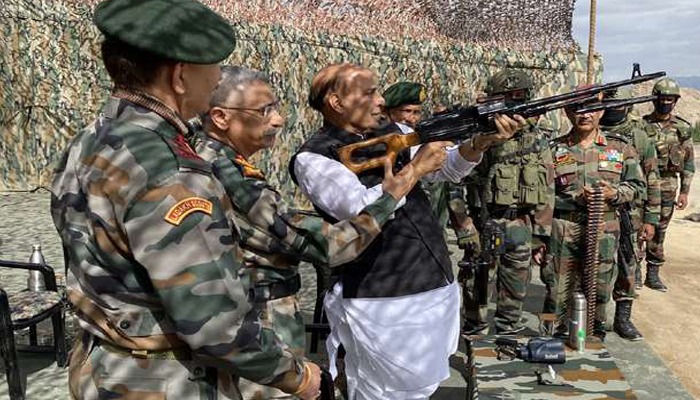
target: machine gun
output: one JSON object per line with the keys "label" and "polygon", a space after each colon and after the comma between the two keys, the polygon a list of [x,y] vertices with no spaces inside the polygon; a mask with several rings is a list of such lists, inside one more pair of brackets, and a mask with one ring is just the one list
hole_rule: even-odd
{"label": "machine gun", "polygon": [[[419,144],[437,141],[463,141],[476,135],[495,131],[494,116],[498,114],[517,115],[527,118],[542,115],[550,111],[581,104],[596,98],[600,92],[655,79],[666,75],[665,72],[658,72],[628,79],[576,90],[562,94],[535,100],[509,107],[503,98],[493,98],[478,104],[449,111],[422,121],[416,126],[416,132],[408,134],[395,133],[384,135],[337,148],[337,153],[340,161],[352,171],[356,173],[375,168],[383,167],[386,159],[394,165],[398,153],[402,150]],[[383,156],[359,161],[354,158],[354,151],[378,145],[383,147],[387,153]]]}
{"label": "machine gun", "polygon": [[472,248],[474,256],[470,259],[460,263],[459,267],[469,269],[474,278],[474,296],[479,306],[488,306],[488,300],[489,270],[497,260],[499,256],[505,254],[505,233],[502,227],[493,220],[487,220],[480,229],[480,239],[481,249],[477,250]]}

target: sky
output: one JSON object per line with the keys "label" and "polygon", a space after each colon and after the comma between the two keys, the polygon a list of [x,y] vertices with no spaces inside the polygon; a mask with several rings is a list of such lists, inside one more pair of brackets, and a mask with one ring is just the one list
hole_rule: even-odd
{"label": "sky", "polygon": [[[630,78],[633,62],[640,62],[642,73],[666,71],[668,76],[673,77],[700,76],[700,0],[597,0],[597,18],[596,51],[602,55],[604,60],[604,81]],[[590,0],[576,0],[573,24],[574,37],[585,53],[588,48],[588,39]]]}

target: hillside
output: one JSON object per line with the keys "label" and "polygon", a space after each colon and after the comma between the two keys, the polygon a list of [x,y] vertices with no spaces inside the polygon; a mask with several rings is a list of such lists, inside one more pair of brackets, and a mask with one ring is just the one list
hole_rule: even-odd
{"label": "hillside", "polygon": [[[693,124],[700,123],[700,90],[685,87],[681,87],[681,98],[676,106],[675,113]],[[654,82],[646,82],[636,86],[634,90],[635,96],[641,96],[651,94]],[[652,111],[651,103],[635,106],[635,114],[644,115]]]}
{"label": "hillside", "polygon": [[692,88],[700,90],[700,76],[690,76],[688,77],[679,77],[675,78],[676,80],[681,86],[686,87]]}

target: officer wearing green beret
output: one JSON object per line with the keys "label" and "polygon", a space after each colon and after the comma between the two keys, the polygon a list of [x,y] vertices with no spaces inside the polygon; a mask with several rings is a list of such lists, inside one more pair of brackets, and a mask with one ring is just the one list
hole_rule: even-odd
{"label": "officer wearing green beret", "polygon": [[190,129],[185,121],[207,110],[212,92],[221,77],[219,64],[234,48],[234,34],[228,21],[195,0],[110,0],[98,4],[93,20],[105,37],[101,50],[103,62],[114,84],[112,93],[99,118],[73,138],[58,165],[52,185],[52,217],[63,243],[68,271],[68,296],[78,315],[81,331],[70,360],[69,385],[72,399],[124,398],[241,399],[236,383],[238,376],[275,387],[306,400],[317,397],[320,379],[318,367],[295,356],[251,309],[249,287],[239,273],[241,262],[233,210],[222,185],[215,178],[209,165],[191,149],[184,137]]}
{"label": "officer wearing green beret", "polygon": [[388,118],[393,122],[400,123],[413,128],[422,118],[423,104],[427,97],[425,86],[417,83],[409,82],[399,82],[387,88],[383,95],[385,102],[384,108]]}

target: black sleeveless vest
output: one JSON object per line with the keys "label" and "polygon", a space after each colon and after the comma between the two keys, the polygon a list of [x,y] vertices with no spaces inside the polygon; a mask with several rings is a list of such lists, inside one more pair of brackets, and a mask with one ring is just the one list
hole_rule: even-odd
{"label": "black sleeveless vest", "polygon": [[[419,293],[445,286],[454,280],[451,264],[443,232],[432,210],[426,195],[418,183],[406,197],[406,204],[395,212],[395,217],[384,225],[381,233],[357,259],[338,268],[343,285],[343,298],[362,298],[395,297]],[[312,152],[338,161],[336,148],[363,140],[358,136],[329,126],[325,126],[305,142],[288,164],[293,181],[297,183],[294,171],[294,163],[297,155],[302,152]],[[383,176],[383,169],[377,168],[357,175],[364,186],[371,187],[381,183]],[[356,159],[371,158],[385,153],[375,147],[356,152]],[[398,158],[397,165],[399,169],[410,160],[409,151],[405,150]],[[397,131],[398,127],[392,124],[370,136],[377,136]],[[314,206],[327,222],[336,223],[336,219]]]}

